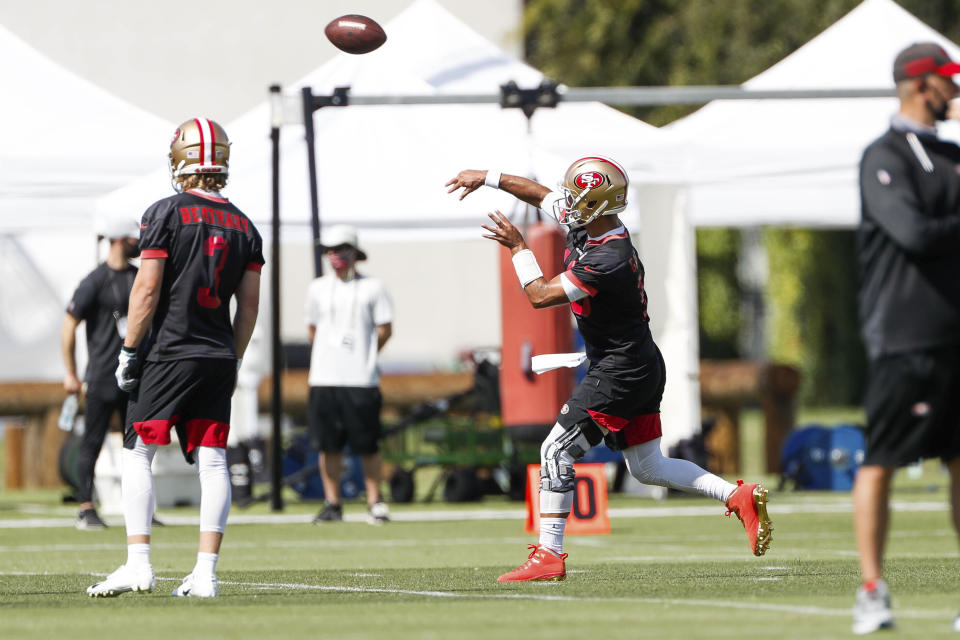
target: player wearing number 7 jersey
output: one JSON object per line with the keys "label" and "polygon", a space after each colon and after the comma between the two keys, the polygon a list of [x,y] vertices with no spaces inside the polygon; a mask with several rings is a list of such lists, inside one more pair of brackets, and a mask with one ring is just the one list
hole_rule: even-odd
{"label": "player wearing number 7 jersey", "polygon": [[[172,595],[208,597],[219,595],[215,569],[230,504],[230,486],[225,454],[231,404],[238,366],[253,332],[259,305],[260,273],[264,261],[260,234],[242,211],[220,194],[228,176],[229,142],[223,129],[215,122],[200,118],[184,122],[176,132],[170,148],[170,174],[177,194],[154,203],[142,216],[140,241],[142,262],[130,295],[128,328],[116,375],[120,387],[130,391],[122,458],[122,494],[127,536],[127,562],[87,591],[90,596],[113,596],[132,591],[151,591],[155,583],[150,557],[151,518],[155,500],[151,465],[157,446],[170,444],[174,428],[186,461],[197,466],[201,488],[199,551],[194,569]],[[230,321],[230,300],[236,297],[236,313]]]}
{"label": "player wearing number 7 jersey", "polygon": [[493,224],[484,225],[486,236],[511,250],[519,282],[532,306],[540,308],[569,303],[585,343],[590,369],[557,416],[557,423],[542,444],[539,499],[541,536],[523,565],[499,577],[498,582],[565,579],[564,528],[574,500],[575,476],[574,464],[603,440],[611,449],[622,450],[629,472],[642,483],[664,486],[721,500],[743,523],[753,555],[763,555],[770,544],[772,527],[766,511],[767,490],[757,484],[732,484],[688,461],[664,457],[661,452],[660,403],[665,381],[665,364],[650,332],[643,269],[628,232],[617,216],[626,208],[628,181],[625,169],[609,158],[594,156],[579,159],[569,167],[557,192],[528,179],[493,171],[464,170],[447,183],[450,193],[462,187],[461,199],[484,185],[498,188],[531,205],[539,207],[568,229],[563,272],[547,280],[519,231],[500,211],[490,215]]}

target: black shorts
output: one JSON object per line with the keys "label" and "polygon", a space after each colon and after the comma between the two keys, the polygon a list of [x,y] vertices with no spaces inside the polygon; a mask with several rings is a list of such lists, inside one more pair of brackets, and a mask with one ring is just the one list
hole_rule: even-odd
{"label": "black shorts", "polygon": [[351,453],[358,455],[370,455],[378,452],[381,433],[380,415],[382,406],[382,395],[378,387],[311,387],[309,395],[308,422],[312,446],[323,452],[336,453],[343,451],[345,445],[349,444]]}
{"label": "black shorts", "polygon": [[659,349],[651,342],[644,358],[607,357],[592,365],[565,405],[561,409],[556,421],[567,430],[588,419],[612,433],[605,440],[611,448],[622,449],[658,438],[662,435],[659,411],[665,384],[665,364]]}
{"label": "black shorts", "polygon": [[193,463],[192,450],[198,446],[226,448],[231,408],[231,401],[236,381],[236,359],[197,358],[162,362],[144,362],[139,384],[130,394],[124,434],[124,447],[133,449],[138,434],[146,444],[166,445],[171,443],[170,430],[176,428],[181,447],[188,462]]}
{"label": "black shorts", "polygon": [[946,463],[960,454],[960,346],[941,349],[897,354],[882,357],[872,363],[865,403],[867,420],[865,465],[903,466],[925,458],[939,457]]}

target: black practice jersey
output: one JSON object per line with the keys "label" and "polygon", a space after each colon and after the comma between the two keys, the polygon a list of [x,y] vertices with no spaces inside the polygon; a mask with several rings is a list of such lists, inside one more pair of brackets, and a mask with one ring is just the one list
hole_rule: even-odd
{"label": "black practice jersey", "polygon": [[862,218],[858,231],[858,248],[862,279],[859,300],[863,337],[869,354],[874,358],[887,354],[960,344],[960,174],[960,147],[929,134],[892,128],[865,150],[860,168]]}
{"label": "black practice jersey", "polygon": [[81,281],[67,307],[67,312],[78,320],[85,322],[88,357],[88,362],[84,379],[88,382],[113,381],[118,357],[122,344],[121,330],[125,325],[130,291],[137,271],[136,267],[129,265],[121,270],[114,270],[103,262]]}
{"label": "black practice jersey", "polygon": [[166,258],[162,287],[152,329],[151,342],[146,358],[150,361],[165,361],[192,358],[236,358],[230,314],[230,300],[236,291],[246,270],[260,270],[264,262],[261,236],[246,216],[227,199],[196,191],[189,191],[155,202],[142,217],[140,245],[143,259]]}
{"label": "black practice jersey", "polygon": [[651,337],[644,284],[644,269],[627,231],[606,236],[599,240],[591,240],[584,229],[573,229],[567,235],[564,262],[565,276],[577,287],[589,295],[570,304],[585,344],[588,358],[595,362],[609,355],[621,355],[633,359],[647,353]]}

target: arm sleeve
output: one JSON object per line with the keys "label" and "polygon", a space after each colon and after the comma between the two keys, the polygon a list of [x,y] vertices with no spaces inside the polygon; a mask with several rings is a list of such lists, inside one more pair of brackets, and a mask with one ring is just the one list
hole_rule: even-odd
{"label": "arm sleeve", "polygon": [[373,313],[373,320],[375,325],[379,326],[393,321],[393,306],[392,301],[385,287],[382,283],[378,283],[378,290],[374,300]]}
{"label": "arm sleeve", "polygon": [[886,147],[868,149],[861,162],[860,183],[864,216],[879,226],[896,244],[909,253],[924,255],[936,255],[958,250],[960,243],[960,213],[954,212],[942,217],[933,217],[923,214],[916,192],[917,187],[912,179],[909,159]]}
{"label": "arm sleeve", "polygon": [[571,281],[566,272],[560,274],[560,281],[569,301],[574,302],[583,299],[589,295],[586,291],[580,288]]}
{"label": "arm sleeve", "polygon": [[168,258],[171,239],[173,235],[171,222],[173,215],[181,215],[177,212],[174,212],[161,201],[149,207],[142,217],[141,222],[140,242],[141,256],[145,258]]}

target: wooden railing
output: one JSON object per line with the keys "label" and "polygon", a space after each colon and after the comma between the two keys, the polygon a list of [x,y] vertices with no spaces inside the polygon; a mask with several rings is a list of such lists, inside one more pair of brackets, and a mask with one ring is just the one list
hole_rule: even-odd
{"label": "wooden railing", "polygon": [[[760,362],[703,360],[701,364],[701,395],[704,417],[716,419],[716,425],[707,436],[708,464],[713,471],[733,474],[739,471],[739,432],[740,412],[744,406],[756,405],[762,408],[765,422],[766,470],[772,473],[779,471],[779,457],[782,444],[795,422],[795,397],[800,381],[799,373],[791,367]],[[5,484],[7,488],[60,486],[58,455],[67,434],[56,426],[60,407],[65,395],[60,383],[1,383],[0,388],[0,415],[20,416],[7,421],[5,443]],[[437,373],[382,376],[381,383],[385,409],[397,413],[426,400],[446,397],[471,388],[474,376],[471,372]],[[296,416],[306,415],[308,389],[307,370],[284,371],[282,383],[284,413]],[[271,381],[267,377],[259,388],[260,411],[269,412]]]}
{"label": "wooden railing", "polygon": [[708,464],[713,472],[728,474],[738,473],[740,469],[740,414],[744,406],[759,406],[764,416],[765,456],[765,469],[767,473],[778,473],[781,448],[788,434],[795,427],[796,413],[795,399],[800,383],[800,374],[795,368],[785,365],[743,360],[702,360],[700,364],[700,389],[703,418],[716,420],[706,439],[709,457]]}

